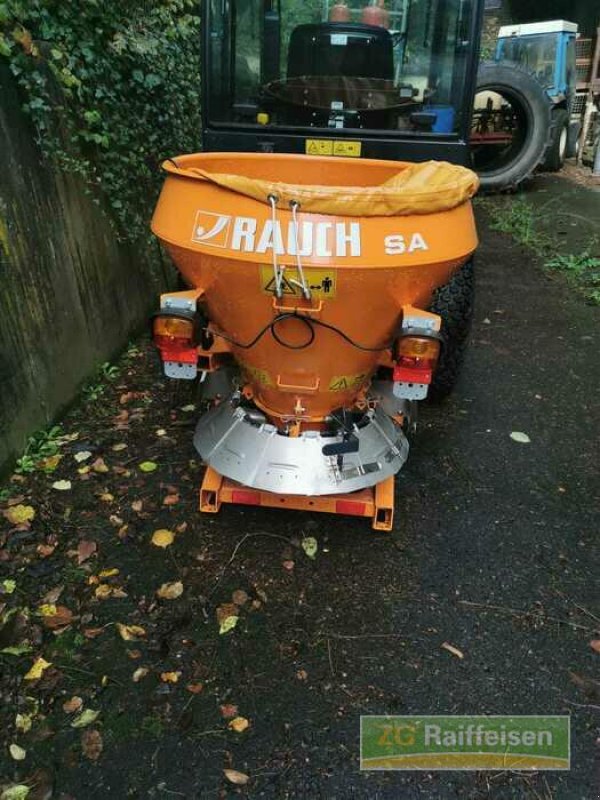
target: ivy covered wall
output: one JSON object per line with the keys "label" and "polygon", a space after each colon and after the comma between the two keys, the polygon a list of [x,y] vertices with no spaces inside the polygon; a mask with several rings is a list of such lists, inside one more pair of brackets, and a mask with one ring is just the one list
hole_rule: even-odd
{"label": "ivy covered wall", "polygon": [[142,325],[171,275],[147,229],[161,181],[159,165],[164,157],[200,148],[199,23],[194,4],[185,0],[158,0],[153,4],[123,0],[118,3],[95,2],[66,3],[61,0],[0,1],[0,364],[0,469],[21,452],[28,434],[49,424],[97,367],[126,345],[131,334]]}

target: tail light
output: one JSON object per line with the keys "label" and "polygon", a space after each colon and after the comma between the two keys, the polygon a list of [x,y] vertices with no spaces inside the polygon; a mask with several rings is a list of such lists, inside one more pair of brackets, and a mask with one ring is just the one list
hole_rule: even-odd
{"label": "tail light", "polygon": [[168,377],[194,379],[197,373],[198,349],[197,341],[198,337],[198,326],[196,313],[179,310],[167,311],[163,310],[154,315],[152,324],[153,340],[160,353],[164,366],[165,373]]}
{"label": "tail light", "polygon": [[400,398],[411,400],[421,400],[427,396],[429,385],[432,381],[433,371],[439,356],[440,348],[440,337],[436,331],[426,332],[421,331],[415,332],[408,331],[397,340],[394,352],[396,364],[393,371],[393,394]]}

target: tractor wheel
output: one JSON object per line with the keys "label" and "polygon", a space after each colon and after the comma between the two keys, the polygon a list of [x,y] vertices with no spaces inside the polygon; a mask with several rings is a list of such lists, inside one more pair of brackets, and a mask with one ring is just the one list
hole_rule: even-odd
{"label": "tractor wheel", "polygon": [[544,161],[543,168],[545,171],[556,172],[562,168],[568,151],[569,129],[569,113],[564,109],[556,109],[552,114],[551,141]]}
{"label": "tractor wheel", "polygon": [[[550,141],[551,115],[551,105],[544,89],[534,76],[517,64],[510,62],[483,62],[479,67],[473,120],[475,126],[471,141],[473,167],[479,176],[483,191],[494,192],[512,190],[529,177],[544,160]],[[494,129],[492,137],[488,135],[487,120],[491,114],[494,119],[503,119],[507,127],[505,141]],[[482,106],[482,98],[487,98],[487,106]],[[483,133],[476,128],[483,125]]]}
{"label": "tractor wheel", "polygon": [[443,340],[439,359],[428,394],[428,399],[434,402],[441,401],[452,392],[459,375],[468,342],[474,307],[474,274],[473,259],[470,259],[454,274],[449,282],[435,290],[432,304],[429,310],[442,318],[441,334]]}

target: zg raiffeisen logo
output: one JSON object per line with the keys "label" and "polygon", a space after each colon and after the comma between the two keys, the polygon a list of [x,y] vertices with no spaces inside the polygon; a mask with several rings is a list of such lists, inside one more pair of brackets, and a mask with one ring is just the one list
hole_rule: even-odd
{"label": "zg raiffeisen logo", "polygon": [[361,716],[361,742],[360,765],[362,770],[570,770],[570,717],[562,715],[541,716]]}
{"label": "zg raiffeisen logo", "polygon": [[230,226],[232,218],[230,215],[222,215],[212,212],[198,210],[196,214],[192,236],[192,241],[216,247],[223,248],[228,248]]}

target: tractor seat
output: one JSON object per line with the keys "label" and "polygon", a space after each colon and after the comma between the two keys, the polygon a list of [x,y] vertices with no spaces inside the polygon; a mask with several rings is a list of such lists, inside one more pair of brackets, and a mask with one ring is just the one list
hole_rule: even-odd
{"label": "tractor seat", "polygon": [[304,76],[319,77],[371,78],[393,81],[394,76],[393,53],[393,40],[389,31],[381,27],[369,25],[339,22],[337,23],[305,24],[297,26],[291,33],[288,55],[287,77],[292,78]]}

